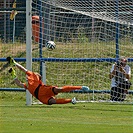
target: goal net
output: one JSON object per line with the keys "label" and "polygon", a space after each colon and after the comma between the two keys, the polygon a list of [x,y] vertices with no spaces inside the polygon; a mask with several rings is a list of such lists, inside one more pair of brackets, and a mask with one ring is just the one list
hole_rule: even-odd
{"label": "goal net", "polygon": [[[53,40],[56,44],[56,49],[52,51],[42,50],[38,53],[38,57],[41,57],[45,63],[46,71],[46,84],[50,84],[59,86],[70,85],[78,85],[87,86],[91,89],[87,92],[77,91],[70,93],[60,94],[59,97],[71,97],[75,96],[78,101],[109,101],[110,99],[111,80],[109,78],[109,74],[113,63],[121,56],[126,56],[128,59],[128,63],[132,69],[132,56],[133,40],[132,36],[133,32],[133,22],[132,18],[133,8],[132,9],[133,1],[109,0],[66,0],[68,1],[60,0],[46,0],[42,1],[36,0],[32,0],[32,30],[34,42],[40,44],[40,43],[45,44],[49,40]],[[128,91],[124,100],[124,102],[132,102],[132,87]],[[36,70],[38,66],[33,63],[34,70]],[[37,52],[32,55],[36,58]]]}
{"label": "goal net", "polygon": [[[111,81],[109,78],[109,74],[113,64],[116,62],[119,57],[124,56],[128,58],[128,64],[133,70],[133,66],[132,64],[133,60],[132,56],[133,42],[133,1],[129,0],[65,0],[29,0],[27,1],[19,0],[0,2],[0,21],[1,19],[0,28],[0,45],[1,65],[0,63],[1,71],[1,79],[2,83],[6,79],[6,84],[1,85],[2,88],[17,88],[17,86],[10,84],[11,78],[7,73],[7,68],[3,68],[5,57],[12,55],[16,60],[26,67],[29,62],[28,69],[41,73],[43,76],[43,80],[46,84],[58,86],[60,87],[66,85],[74,85],[87,86],[90,90],[86,92],[80,91],[74,91],[67,93],[62,93],[58,95],[58,97],[71,98],[76,97],[77,101],[82,102],[101,101],[105,102],[110,100]],[[131,88],[127,91],[126,96],[123,102],[128,103],[132,103],[133,95],[132,85]],[[52,51],[48,51],[44,46],[48,40],[54,41],[56,44],[56,48]],[[20,80],[25,81],[25,76],[17,70],[16,71],[20,78]],[[9,18],[15,13],[13,19]],[[33,102],[37,100],[33,98]],[[121,92],[117,92],[121,95]],[[32,37],[30,36],[32,32]],[[130,80],[132,83],[132,78]]]}

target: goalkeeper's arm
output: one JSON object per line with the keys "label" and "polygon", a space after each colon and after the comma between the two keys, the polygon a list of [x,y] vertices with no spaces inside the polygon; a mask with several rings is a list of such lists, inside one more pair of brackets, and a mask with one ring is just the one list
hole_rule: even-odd
{"label": "goalkeeper's arm", "polygon": [[15,78],[14,80],[14,84],[15,82],[19,87],[24,88],[24,84],[19,80],[17,79],[19,78]]}

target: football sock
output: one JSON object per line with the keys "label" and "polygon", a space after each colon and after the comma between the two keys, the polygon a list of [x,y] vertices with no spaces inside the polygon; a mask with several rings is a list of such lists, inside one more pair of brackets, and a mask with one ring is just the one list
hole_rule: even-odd
{"label": "football sock", "polygon": [[10,68],[9,70],[9,74],[10,72],[12,77],[14,80],[16,78],[16,74],[14,69],[12,68]]}
{"label": "football sock", "polygon": [[56,104],[66,104],[71,102],[71,99],[56,99]]}
{"label": "football sock", "polygon": [[69,92],[73,90],[79,90],[83,87],[81,86],[63,86],[62,88],[62,92]]}

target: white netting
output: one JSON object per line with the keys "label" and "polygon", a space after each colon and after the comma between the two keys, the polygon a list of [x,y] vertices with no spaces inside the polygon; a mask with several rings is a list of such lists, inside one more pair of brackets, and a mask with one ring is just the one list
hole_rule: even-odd
{"label": "white netting", "polygon": [[[67,97],[71,95],[76,95],[77,99],[81,101],[96,101],[103,100],[108,101],[110,98],[110,81],[108,76],[111,68],[112,62],[114,62],[116,57],[121,56],[125,56],[132,59],[132,52],[130,51],[132,48],[132,3],[131,1],[103,0],[102,1],[96,0],[71,0],[67,1],[59,0],[46,0],[41,2],[33,0],[33,16],[37,16],[41,27],[37,26],[41,29],[42,37],[40,39],[44,44],[50,40],[54,41],[56,44],[56,49],[52,51],[47,51],[43,50],[41,54],[42,58],[47,58],[46,65],[46,74],[47,80],[45,81],[49,84],[53,84],[58,86],[69,85],[84,85],[90,87],[90,93],[77,93],[65,95]],[[132,96],[127,94],[127,101],[132,101]],[[34,41],[39,35],[39,34],[35,36],[34,32]],[[128,64],[132,67],[131,63]],[[132,93],[130,89],[129,93]],[[37,54],[40,56],[40,53]]]}
{"label": "white netting", "polygon": [[[29,18],[32,13],[32,24],[33,42],[32,47],[33,65],[33,71],[42,72],[42,67],[40,61],[45,61],[46,69],[46,83],[59,86],[70,85],[81,85],[88,86],[90,89],[89,93],[76,93],[60,94],[59,96],[67,97],[71,97],[75,96],[80,101],[97,101],[101,100],[108,101],[110,98],[110,83],[109,74],[112,64],[118,56],[124,56],[128,57],[129,62],[128,64],[133,68],[132,64],[133,34],[133,20],[132,16],[133,12],[133,2],[130,0],[71,0],[64,1],[62,0],[32,0],[32,12],[27,14],[29,15]],[[11,55],[17,58],[20,62],[24,58],[26,58],[26,35],[25,33],[29,27],[28,26],[26,30],[26,1],[16,0],[16,10],[18,14],[16,15],[14,20],[10,20],[10,15],[13,9],[11,9],[13,6],[13,2],[9,1],[0,2],[1,4],[0,21],[1,19],[0,28],[1,26],[0,34],[1,38],[0,42],[1,52],[1,59]],[[53,51],[49,51],[43,48],[47,41],[53,41],[56,43],[56,47]],[[132,86],[129,91],[125,100],[127,102],[132,102]],[[4,73],[4,76],[1,76],[2,80],[7,76],[7,68],[5,72],[2,67],[4,63],[1,63],[1,73]],[[2,87],[17,87],[14,85],[6,84],[2,84]],[[17,74],[21,74],[19,79],[25,80],[25,78],[21,73],[17,72]],[[9,78],[8,84],[11,79],[8,74]],[[24,62],[22,65],[26,66]],[[6,7],[8,9],[5,11]],[[11,45],[4,45],[9,44]]]}
{"label": "white netting", "polygon": [[67,1],[61,0],[55,0],[57,1],[50,0],[48,3],[55,6],[59,8],[62,8],[66,10],[72,11],[76,13],[78,13],[95,18],[96,18],[112,22],[117,22],[121,24],[124,24],[133,25],[132,19],[132,1],[128,0],[129,1],[117,0],[83,0],[71,0]]}

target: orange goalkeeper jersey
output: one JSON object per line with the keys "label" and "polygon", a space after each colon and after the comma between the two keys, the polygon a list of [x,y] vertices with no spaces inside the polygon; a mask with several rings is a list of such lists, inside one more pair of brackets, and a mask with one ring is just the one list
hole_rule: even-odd
{"label": "orange goalkeeper jersey", "polygon": [[56,96],[55,95],[52,89],[56,86],[50,86],[44,85],[44,83],[40,80],[38,74],[37,76],[34,72],[28,71],[26,72],[28,83],[28,84],[27,86],[25,82],[24,85],[25,89],[28,89],[31,94],[35,97],[36,97],[35,92],[35,91],[39,85],[40,85],[38,93],[38,101],[39,99],[42,103],[47,104],[48,104],[48,100],[52,97]]}

